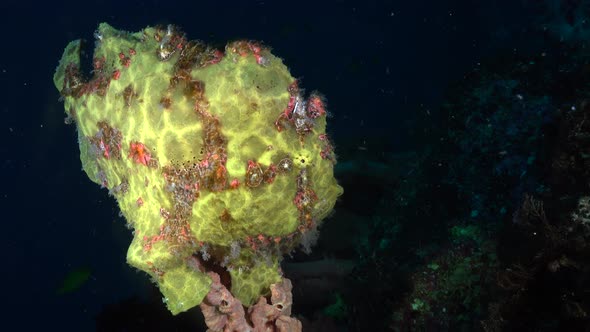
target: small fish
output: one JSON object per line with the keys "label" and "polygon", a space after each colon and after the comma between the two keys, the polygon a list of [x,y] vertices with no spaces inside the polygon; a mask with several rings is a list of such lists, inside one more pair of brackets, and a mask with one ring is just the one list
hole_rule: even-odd
{"label": "small fish", "polygon": [[63,295],[71,293],[77,290],[85,284],[89,279],[91,275],[91,269],[87,267],[80,267],[70,271],[64,278],[60,286],[56,291],[56,294]]}

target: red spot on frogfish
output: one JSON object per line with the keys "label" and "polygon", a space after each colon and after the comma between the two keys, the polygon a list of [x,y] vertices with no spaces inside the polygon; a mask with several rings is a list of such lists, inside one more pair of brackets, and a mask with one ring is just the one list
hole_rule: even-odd
{"label": "red spot on frogfish", "polygon": [[130,150],[129,157],[131,158],[136,162],[145,165],[146,167],[151,159],[151,156],[144,144],[139,142],[131,142],[130,145]]}

